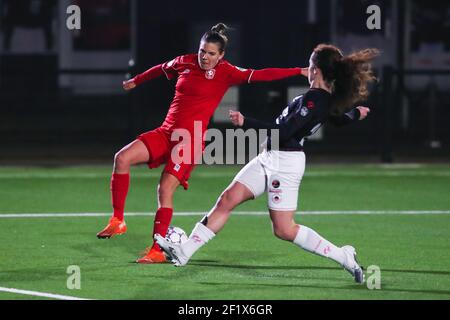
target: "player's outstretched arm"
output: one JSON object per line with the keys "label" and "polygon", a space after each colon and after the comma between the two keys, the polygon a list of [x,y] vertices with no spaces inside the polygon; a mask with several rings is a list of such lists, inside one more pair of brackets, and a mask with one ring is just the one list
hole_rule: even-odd
{"label": "player's outstretched arm", "polygon": [[365,119],[368,115],[370,111],[370,108],[363,106],[359,106],[352,109],[348,112],[340,116],[332,116],[329,118],[330,122],[336,126],[342,126]]}
{"label": "player's outstretched arm", "polygon": [[298,67],[292,68],[268,68],[256,70],[252,69],[245,69],[233,66],[230,73],[228,80],[230,86],[243,84],[243,83],[266,82],[284,79],[290,77],[297,76],[301,75],[307,77],[308,75],[308,68],[302,68]]}
{"label": "player's outstretched arm", "polygon": [[248,81],[249,83],[256,82],[262,82],[279,80],[291,77],[305,74],[304,68],[295,67],[297,68],[268,68],[264,69],[256,70],[252,73]]}
{"label": "player's outstretched arm", "polygon": [[268,123],[252,118],[248,117],[244,117],[240,112],[236,111],[230,110],[229,115],[231,121],[235,126],[242,127],[246,130],[251,128],[254,129],[268,129],[271,136],[273,130],[278,130],[280,141],[286,141],[292,137],[296,132],[302,128],[309,122],[312,117],[313,112],[309,112],[309,114],[305,116],[301,116],[291,117],[286,123],[280,124],[272,123]]}
{"label": "player's outstretched arm", "polygon": [[160,64],[153,67],[140,74],[137,75],[133,78],[129,80],[125,81],[123,81],[123,86],[124,90],[130,90],[140,85],[145,82],[161,76],[166,73],[166,77],[168,74],[169,70],[164,71],[163,69],[166,68],[167,70],[167,63],[163,64]]}

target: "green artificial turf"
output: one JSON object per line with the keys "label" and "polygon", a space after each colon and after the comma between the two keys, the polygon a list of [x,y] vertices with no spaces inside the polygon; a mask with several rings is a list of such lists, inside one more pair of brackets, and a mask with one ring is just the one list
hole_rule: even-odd
{"label": "green artificial turf", "polygon": [[[156,204],[156,189],[160,170],[150,171],[144,167],[134,168],[126,211],[150,214],[126,217],[128,231],[125,235],[107,240],[99,240],[94,236],[107,222],[108,217],[28,217],[0,218],[1,231],[0,287],[12,288],[94,299],[184,299],[188,300],[215,299],[284,299],[450,299],[450,214],[340,214],[302,215],[302,211],[382,211],[387,210],[450,211],[450,165],[395,166],[355,165],[310,165],[307,169],[300,191],[297,222],[309,226],[337,245],[351,244],[357,248],[359,260],[366,268],[372,265],[379,266],[381,273],[381,290],[369,290],[367,286],[354,283],[350,275],[334,262],[304,251],[292,244],[276,239],[272,234],[268,215],[234,215],[221,233],[195,255],[186,267],[176,268],[169,264],[153,265],[139,265],[133,262],[151,241],[152,222]],[[70,167],[66,168],[0,168],[0,215],[15,213],[110,213],[109,183],[111,167]],[[188,191],[178,190],[175,196],[175,215],[172,223],[189,232],[202,215],[213,206],[218,196],[239,170],[240,166],[199,166],[193,173]],[[67,289],[67,267],[77,264],[81,271],[81,289]],[[240,206],[237,211],[266,212],[265,196]],[[35,299],[37,297],[0,292],[0,299]],[[195,212],[187,216],[177,216],[177,212]]]}

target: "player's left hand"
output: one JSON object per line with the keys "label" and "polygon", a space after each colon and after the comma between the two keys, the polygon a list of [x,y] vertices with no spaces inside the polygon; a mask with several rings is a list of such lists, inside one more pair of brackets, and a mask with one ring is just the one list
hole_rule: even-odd
{"label": "player's left hand", "polygon": [[367,107],[362,106],[358,106],[357,109],[358,109],[360,113],[360,117],[359,120],[362,120],[366,118],[370,112],[370,109]]}
{"label": "player's left hand", "polygon": [[239,127],[243,126],[244,121],[244,117],[240,112],[232,110],[229,110],[229,116],[231,121],[235,126],[239,126]]}

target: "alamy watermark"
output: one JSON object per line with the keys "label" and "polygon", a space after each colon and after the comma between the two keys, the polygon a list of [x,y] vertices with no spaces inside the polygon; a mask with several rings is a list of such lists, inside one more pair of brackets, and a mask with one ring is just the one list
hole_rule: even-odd
{"label": "alamy watermark", "polygon": [[366,285],[369,290],[380,290],[381,288],[381,271],[379,266],[375,265],[370,265],[367,269],[366,273],[368,276],[366,280]]}
{"label": "alamy watermark", "polygon": [[71,265],[67,267],[66,273],[69,274],[68,279],[67,277],[66,285],[67,289],[72,290],[76,289],[79,290],[81,289],[81,270],[79,266],[77,265]]}
{"label": "alamy watermark", "polygon": [[366,25],[369,30],[381,30],[381,10],[379,6],[377,5],[371,5],[367,7],[366,12],[366,13],[371,15],[367,18]]}
{"label": "alamy watermark", "polygon": [[[245,164],[248,159],[252,159],[264,150],[268,148],[267,144],[270,138],[270,150],[279,150],[279,129],[274,129],[270,130],[264,129],[259,130],[253,129],[244,130],[240,128],[238,129],[226,129],[225,132],[213,128],[203,132],[201,121],[194,121],[194,130],[189,130],[180,128],[173,131],[170,137],[171,144],[174,145],[171,152],[171,159],[174,164],[178,164],[182,163],[187,164]],[[206,142],[210,143],[203,148]]]}
{"label": "alamy watermark", "polygon": [[[377,5],[371,5],[367,7],[366,12],[369,16],[366,21],[366,27],[370,30],[381,30],[381,8]],[[77,5],[71,5],[67,7],[66,13],[71,16],[69,16],[66,21],[66,25],[69,30],[81,30],[81,8]]]}
{"label": "alamy watermark", "polygon": [[79,6],[75,5],[70,5],[69,7],[68,5],[66,12],[69,16],[66,20],[66,27],[70,30],[80,30],[81,28],[81,10]]}

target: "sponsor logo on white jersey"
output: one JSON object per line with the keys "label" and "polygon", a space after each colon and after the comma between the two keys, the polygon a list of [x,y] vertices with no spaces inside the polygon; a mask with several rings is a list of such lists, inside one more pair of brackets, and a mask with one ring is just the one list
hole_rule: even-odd
{"label": "sponsor logo on white jersey", "polygon": [[282,202],[282,200],[281,195],[277,194],[273,196],[272,197],[272,201],[274,204],[278,204],[278,203]]}
{"label": "sponsor logo on white jersey", "polygon": [[274,189],[270,188],[269,191],[269,193],[276,194],[280,194],[284,192],[280,189]]}

